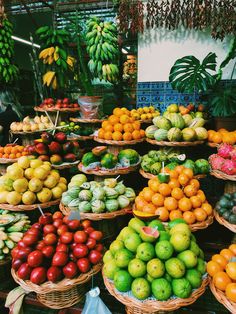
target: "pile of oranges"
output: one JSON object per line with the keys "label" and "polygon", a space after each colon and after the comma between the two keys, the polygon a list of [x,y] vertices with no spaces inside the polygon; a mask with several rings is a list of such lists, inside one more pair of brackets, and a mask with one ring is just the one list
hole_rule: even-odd
{"label": "pile of oranges", "polygon": [[98,131],[98,138],[106,140],[125,141],[137,140],[142,139],[145,135],[145,131],[141,129],[141,125],[139,121],[136,121],[134,117],[132,117],[130,111],[125,108],[115,108],[112,115],[108,117],[108,119],[102,122],[102,127]]}
{"label": "pile of oranges", "polygon": [[13,159],[18,158],[22,156],[25,156],[29,154],[26,150],[24,146],[18,145],[9,145],[9,144],[4,147],[0,146],[0,158]]}
{"label": "pile of oranges", "polygon": [[212,130],[208,130],[208,141],[212,143],[218,144],[225,143],[229,144],[234,145],[236,144],[236,131],[234,131],[230,132],[225,129],[222,128],[217,131]]}
{"label": "pile of oranges", "polygon": [[137,211],[142,212],[144,217],[151,215],[158,215],[160,220],[164,222],[180,218],[184,219],[188,224],[192,224],[205,221],[213,212],[212,206],[207,201],[204,193],[200,188],[200,184],[198,180],[194,178],[194,175],[192,169],[186,168],[180,165],[173,170],[164,170],[170,174],[170,179],[168,183],[161,183],[157,177],[148,181],[148,186],[143,189],[135,199],[135,207]]}
{"label": "pile of oranges", "polygon": [[228,248],[220,251],[220,254],[216,254],[212,256],[211,260],[207,264],[207,270],[208,274],[212,277],[215,287],[220,290],[223,291],[228,299],[233,302],[236,302],[236,244],[231,244]]}

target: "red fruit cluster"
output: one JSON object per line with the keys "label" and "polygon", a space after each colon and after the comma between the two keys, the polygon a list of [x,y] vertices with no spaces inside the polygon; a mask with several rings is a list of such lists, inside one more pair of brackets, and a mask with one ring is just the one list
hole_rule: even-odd
{"label": "red fruit cluster", "polygon": [[44,161],[49,161],[53,164],[60,164],[63,162],[75,162],[79,154],[79,145],[77,141],[67,141],[67,135],[63,132],[59,132],[54,135],[44,131],[41,135],[41,143],[36,140],[34,145],[27,145],[27,149],[30,154],[38,156],[38,158]]}
{"label": "red fruit cluster", "polygon": [[102,232],[94,229],[91,224],[91,221],[87,220],[82,221],[76,220],[69,220],[68,216],[63,216],[62,212],[56,212],[52,215],[47,213],[39,218],[39,221],[32,226],[25,234],[23,238],[11,252],[12,258],[12,268],[17,272],[17,276],[23,280],[30,280],[32,283],[40,285],[46,281],[57,282],[64,278],[74,278],[80,274],[88,272],[92,266],[97,264],[102,260],[103,252],[103,246],[100,242],[102,238]]}
{"label": "red fruit cluster", "polygon": [[68,99],[70,98],[59,99],[55,100],[52,98],[47,98],[43,100],[43,102],[38,106],[41,108],[47,109],[48,108],[62,109],[63,108],[79,108],[79,107],[78,103],[73,103]]}

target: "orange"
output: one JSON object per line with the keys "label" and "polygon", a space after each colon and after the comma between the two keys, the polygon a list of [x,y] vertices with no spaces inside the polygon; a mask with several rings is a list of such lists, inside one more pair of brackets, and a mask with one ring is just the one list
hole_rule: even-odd
{"label": "orange", "polygon": [[141,138],[141,135],[139,130],[135,130],[132,132],[132,136],[134,140],[137,140]]}
{"label": "orange", "polygon": [[208,141],[211,142],[212,142],[213,135],[216,133],[214,130],[208,130]]}
{"label": "orange", "polygon": [[213,276],[219,272],[222,272],[223,269],[221,265],[220,265],[216,262],[211,260],[211,262],[210,260],[207,264],[207,271],[209,275],[213,277]]}
{"label": "orange", "polygon": [[178,175],[179,174],[183,171],[184,167],[185,166],[179,165],[177,166],[176,166],[174,170],[177,171]]}
{"label": "orange", "polygon": [[235,281],[236,279],[236,263],[235,261],[233,262],[229,262],[226,266],[226,272],[231,279]]}
{"label": "orange", "polygon": [[23,152],[24,148],[24,146],[18,146],[18,150],[19,152]]}
{"label": "orange", "polygon": [[200,186],[200,184],[198,180],[196,179],[191,179],[189,183],[189,184],[193,185],[196,189],[197,190],[199,190]]}
{"label": "orange", "polygon": [[217,262],[224,270],[227,264],[227,261],[224,257],[219,254],[214,254],[211,259],[216,262]]}
{"label": "orange", "polygon": [[140,192],[139,193],[139,197],[140,195],[143,199],[144,195],[143,197],[143,191],[142,191]]}
{"label": "orange", "polygon": [[193,170],[189,168],[184,168],[186,169],[183,169],[182,173],[187,175],[190,179],[192,179],[194,175]]}
{"label": "orange", "polygon": [[130,112],[127,108],[123,107],[121,109],[124,115],[125,114],[129,116],[130,114]]}
{"label": "orange", "polygon": [[146,135],[144,130],[142,129],[139,130],[141,138],[145,137]]}
{"label": "orange", "polygon": [[218,144],[222,142],[222,135],[220,133],[216,132],[216,133],[212,135],[212,142],[214,143],[218,143]]}
{"label": "orange", "polygon": [[155,214],[156,208],[153,204],[149,203],[147,203],[143,208],[143,212],[145,212],[151,214]]}
{"label": "orange", "polygon": [[110,122],[108,120],[104,120],[102,123],[102,128],[105,129],[109,124],[110,126]]}
{"label": "orange", "polygon": [[231,279],[230,278],[225,272],[221,271],[214,274],[213,278],[213,282],[216,287],[217,288],[222,291],[225,291],[228,284],[231,283]]}
{"label": "orange", "polygon": [[17,158],[21,157],[21,153],[17,153],[16,155],[16,159]]}
{"label": "orange", "polygon": [[185,211],[183,214],[183,219],[189,224],[194,224],[196,220],[196,218],[193,212],[191,211]]}
{"label": "orange", "polygon": [[166,197],[164,201],[164,207],[166,207],[166,209],[170,211],[175,210],[178,208],[178,203],[176,199],[172,197]]}
{"label": "orange", "polygon": [[164,196],[169,196],[171,194],[171,190],[170,186],[166,183],[161,183],[159,186],[158,190],[160,191],[158,192]]}
{"label": "orange", "polygon": [[12,159],[16,158],[16,154],[11,153],[10,155],[9,153],[9,158]]}
{"label": "orange", "polygon": [[0,153],[4,153],[4,147],[0,146]]}
{"label": "orange", "polygon": [[137,209],[137,210],[142,211],[145,205],[146,207],[147,203],[141,196],[137,196],[135,200],[135,205]]}
{"label": "orange", "polygon": [[124,132],[128,132],[132,133],[134,129],[133,128],[132,124],[130,123],[126,123],[126,125],[125,123],[123,127],[124,131]]}
{"label": "orange", "polygon": [[193,212],[195,216],[197,221],[200,222],[205,221],[207,218],[207,213],[201,208],[195,208],[193,211]]}
{"label": "orange", "polygon": [[9,158],[9,154],[5,154],[7,153],[3,154],[2,158]]}
{"label": "orange", "polygon": [[155,193],[152,197],[152,201],[151,199],[152,203],[156,206],[159,207],[164,205],[164,196],[159,193]]}
{"label": "orange", "polygon": [[28,154],[28,152],[25,152],[25,151],[21,153],[23,157],[24,156],[27,156]]}
{"label": "orange", "polygon": [[156,215],[160,216],[157,218],[160,219],[162,221],[168,221],[169,217],[169,213],[167,209],[164,207],[160,207],[156,209],[155,214]]}
{"label": "orange", "polygon": [[169,220],[175,220],[173,219],[183,218],[182,212],[179,210],[172,210],[171,212],[170,210],[169,216]]}
{"label": "orange", "polygon": [[184,190],[184,194],[188,197],[191,197],[196,195],[197,191],[193,185],[189,184],[190,185],[185,186]]}
{"label": "orange", "polygon": [[190,198],[193,208],[199,208],[201,206],[202,202],[200,197],[198,196],[191,196]]}
{"label": "orange", "polygon": [[235,256],[234,255],[231,251],[232,250],[226,249],[224,249],[220,251],[220,255],[221,255],[228,261]]}
{"label": "orange", "polygon": [[228,132],[228,133],[223,135],[222,138],[223,143],[225,143],[233,145],[235,144],[235,134],[234,136],[233,132]]}
{"label": "orange", "polygon": [[104,139],[107,140],[112,140],[112,132],[110,131],[105,131],[104,135]]}
{"label": "orange", "polygon": [[3,154],[1,152],[0,154],[0,158],[2,158]]}
{"label": "orange", "polygon": [[180,187],[180,183],[179,183],[178,179],[173,178],[168,182],[170,183],[168,183],[171,188],[172,189],[178,187]]}
{"label": "orange", "polygon": [[114,125],[114,131],[117,131],[122,132],[123,130],[123,125],[120,123],[118,123]]}
{"label": "orange", "polygon": [[100,128],[102,129],[99,129],[98,133],[98,137],[101,139],[104,139],[105,133],[104,129]]}
{"label": "orange", "polygon": [[169,172],[171,180],[172,179],[178,179],[178,175],[179,175],[177,171],[174,169],[175,170],[170,170]]}
{"label": "orange", "polygon": [[202,207],[202,209],[206,212],[208,216],[212,214],[213,212],[212,206],[208,203],[203,203],[201,207]]}
{"label": "orange", "polygon": [[12,147],[11,153],[14,154],[18,153],[18,147],[16,146],[14,147]]}
{"label": "orange", "polygon": [[112,139],[118,141],[119,141],[123,140],[123,136],[121,132],[117,131],[116,131],[112,133]]}
{"label": "orange", "polygon": [[124,115],[121,115],[119,119],[120,119],[120,123],[124,125],[125,124],[130,122],[130,119],[128,115],[126,114],[122,114]]}
{"label": "orange", "polygon": [[177,200],[179,200],[184,197],[184,193],[183,193],[182,189],[181,189],[177,187],[175,189],[174,187],[171,193],[171,196],[175,198]]}
{"label": "orange", "polygon": [[151,191],[157,192],[159,191],[159,187],[160,183],[158,179],[157,178],[155,179],[150,179],[148,182],[148,186],[153,190]]}
{"label": "orange", "polygon": [[113,111],[113,115],[118,116],[116,117],[121,117],[119,116],[123,115],[123,110],[122,112],[121,108],[115,108]]}
{"label": "orange", "polygon": [[5,147],[4,148],[4,153],[6,154],[10,154],[11,152],[11,148],[12,150],[11,146],[7,146]]}
{"label": "orange", "polygon": [[110,115],[112,116],[109,116],[108,120],[112,125],[116,125],[114,124],[119,123],[119,117],[118,117],[114,115]]}
{"label": "orange", "polygon": [[224,128],[220,128],[220,130],[219,128],[217,132],[222,133],[228,133],[228,131]]}
{"label": "orange", "polygon": [[109,123],[105,128],[103,128],[105,132],[110,131],[108,132],[113,132],[114,130],[113,125]]}
{"label": "orange", "polygon": [[201,199],[203,204],[206,200],[206,197],[204,192],[202,190],[198,190],[197,193],[197,197],[198,195]]}
{"label": "orange", "polygon": [[190,179],[186,174],[182,173],[181,173],[178,178],[179,182],[182,186],[186,186],[188,183]]}
{"label": "orange", "polygon": [[234,254],[235,257],[236,255],[236,244],[234,243],[229,246],[229,250]]}
{"label": "orange", "polygon": [[189,199],[185,197],[184,197],[180,199],[178,203],[178,206],[180,210],[185,211],[190,211],[192,208],[192,204],[190,200],[191,199]]}
{"label": "orange", "polygon": [[229,283],[226,287],[225,292],[226,296],[230,301],[235,302],[236,302],[236,283]]}
{"label": "orange", "polygon": [[133,134],[129,132],[125,132],[123,135],[123,140],[126,141],[131,141],[133,139],[132,135]]}
{"label": "orange", "polygon": [[142,192],[143,192],[143,196],[145,200],[145,201],[150,202],[152,201],[152,197],[154,196],[154,192],[148,187],[145,187]]}
{"label": "orange", "polygon": [[136,130],[140,130],[141,126],[141,123],[138,121],[136,121],[132,123],[133,129]]}

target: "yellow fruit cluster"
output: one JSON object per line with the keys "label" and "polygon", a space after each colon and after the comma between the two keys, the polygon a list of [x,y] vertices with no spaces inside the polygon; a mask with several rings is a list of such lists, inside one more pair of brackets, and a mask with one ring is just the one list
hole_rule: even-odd
{"label": "yellow fruit cluster", "polygon": [[160,112],[157,110],[152,106],[148,107],[145,107],[131,110],[131,118],[132,116],[135,120],[139,120],[143,121],[153,119],[155,117],[160,115]]}
{"label": "yellow fruit cluster", "polygon": [[124,141],[139,140],[145,136],[145,131],[141,129],[141,125],[139,121],[136,121],[134,117],[131,116],[131,112],[125,108],[115,108],[112,115],[108,117],[108,119],[102,122],[102,128],[100,128],[98,132],[98,136],[100,139],[120,141]]}

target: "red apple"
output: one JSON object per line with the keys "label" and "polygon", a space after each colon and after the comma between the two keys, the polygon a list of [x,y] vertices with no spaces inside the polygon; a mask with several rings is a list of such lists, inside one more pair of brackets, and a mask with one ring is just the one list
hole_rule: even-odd
{"label": "red apple", "polygon": [[52,282],[56,282],[60,280],[62,277],[62,272],[61,268],[54,266],[52,266],[48,269],[47,274],[47,279]]}
{"label": "red apple", "polygon": [[50,224],[53,222],[52,215],[51,213],[44,213],[44,215],[40,216],[39,219],[39,223],[43,225]]}
{"label": "red apple", "polygon": [[89,236],[97,241],[100,241],[101,240],[103,235],[101,231],[98,231],[96,230],[92,232],[89,234]]}
{"label": "red apple", "polygon": [[78,244],[74,247],[73,251],[73,255],[77,258],[81,258],[87,256],[88,252],[89,252],[88,247],[84,244]]}
{"label": "red apple", "polygon": [[50,258],[54,255],[55,251],[55,248],[52,246],[48,245],[48,246],[43,247],[41,251],[42,251],[42,253],[46,258]]}
{"label": "red apple", "polygon": [[96,240],[92,238],[89,237],[86,243],[86,245],[89,249],[93,249],[96,245]]}
{"label": "red apple", "polygon": [[78,220],[70,220],[67,225],[68,225],[69,229],[73,231],[79,230],[78,229],[80,226],[80,221]]}
{"label": "red apple", "polygon": [[68,261],[68,254],[64,252],[56,252],[53,257],[52,262],[52,266],[59,266],[61,267],[65,265]]}
{"label": "red apple", "polygon": [[37,250],[36,250],[34,251],[33,251],[28,255],[27,262],[30,267],[33,267],[31,268],[37,267],[41,265],[43,261],[43,253],[41,251]]}
{"label": "red apple", "polygon": [[102,260],[102,256],[101,252],[100,252],[96,250],[91,250],[89,254],[89,260],[92,264],[96,264]]}
{"label": "red apple", "polygon": [[74,262],[71,261],[67,263],[63,268],[63,274],[64,274],[66,278],[74,278],[77,274],[78,272],[78,268],[75,262]]}
{"label": "red apple", "polygon": [[45,268],[43,267],[37,267],[33,269],[30,276],[30,281],[35,284],[39,285],[46,281],[47,277],[47,273]]}
{"label": "red apple", "polygon": [[57,142],[62,144],[65,143],[66,139],[67,141],[67,136],[66,134],[62,132],[59,132],[55,134],[54,137],[55,141],[57,141]]}
{"label": "red apple", "polygon": [[65,232],[60,235],[60,239],[61,243],[68,244],[70,244],[73,240],[73,233],[71,232]]}
{"label": "red apple", "polygon": [[55,226],[51,224],[48,224],[44,226],[43,229],[43,234],[46,235],[50,233],[56,233],[57,231],[57,230]]}
{"label": "red apple", "polygon": [[48,245],[55,245],[57,243],[57,239],[58,239],[56,235],[54,233],[50,233],[46,235],[43,240],[44,240],[45,244]]}
{"label": "red apple", "polygon": [[55,219],[53,222],[53,225],[58,229],[62,224],[63,226],[63,220],[61,219]]}
{"label": "red apple", "polygon": [[49,151],[51,154],[57,154],[61,152],[61,145],[57,142],[53,141],[48,145]]}
{"label": "red apple", "polygon": [[43,132],[41,135],[42,142],[45,144],[50,144],[53,139],[53,137],[51,133],[47,132]]}
{"label": "red apple", "polygon": [[85,243],[87,240],[88,236],[85,231],[76,231],[74,234],[74,242],[79,243]]}
{"label": "red apple", "polygon": [[85,273],[89,271],[91,266],[90,265],[89,259],[87,258],[82,258],[77,261],[77,265],[81,273]]}
{"label": "red apple", "polygon": [[58,211],[56,211],[53,215],[53,220],[58,219],[63,219],[64,216],[63,216],[62,212]]}
{"label": "red apple", "polygon": [[35,151],[40,155],[47,155],[48,151],[48,146],[47,148],[46,144],[42,143],[37,143],[35,146]]}
{"label": "red apple", "polygon": [[58,244],[56,248],[56,252],[63,252],[68,253],[69,251],[69,247],[65,244],[61,243],[63,244]]}
{"label": "red apple", "polygon": [[67,225],[63,224],[59,226],[57,230],[57,234],[60,236],[66,232],[68,232],[69,229]]}
{"label": "red apple", "polygon": [[32,269],[27,263],[23,263],[19,268],[17,272],[18,277],[23,280],[26,280],[30,278],[30,275],[32,271]]}

